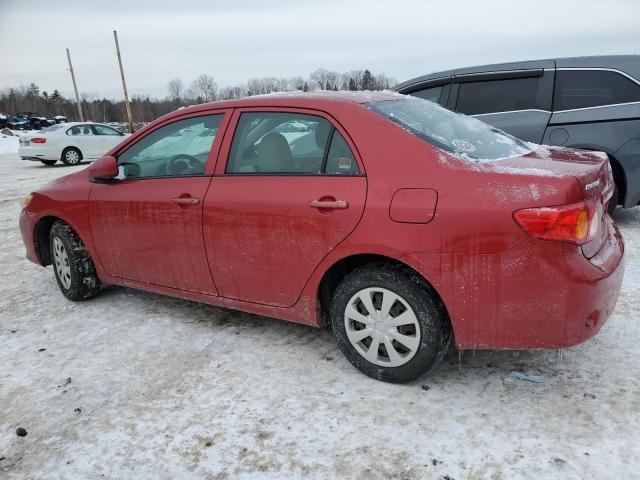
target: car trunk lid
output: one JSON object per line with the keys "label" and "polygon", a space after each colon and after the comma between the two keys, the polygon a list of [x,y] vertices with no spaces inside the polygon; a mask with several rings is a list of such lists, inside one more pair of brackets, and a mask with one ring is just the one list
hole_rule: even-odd
{"label": "car trunk lid", "polygon": [[582,251],[587,258],[593,257],[600,249],[604,243],[606,236],[604,225],[608,202],[612,195],[614,186],[607,154],[601,152],[587,151],[556,147],[540,146],[529,154],[504,160],[499,162],[502,167],[508,167],[540,170],[542,175],[546,173],[551,176],[572,176],[580,186],[583,198],[575,201],[589,201],[593,203],[599,223],[599,228],[595,237],[590,241],[582,246]]}

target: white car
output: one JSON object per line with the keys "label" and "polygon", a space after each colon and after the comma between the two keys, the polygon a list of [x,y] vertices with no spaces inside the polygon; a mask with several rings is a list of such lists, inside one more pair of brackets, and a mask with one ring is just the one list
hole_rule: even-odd
{"label": "white car", "polygon": [[53,125],[42,130],[32,131],[20,136],[19,154],[23,160],[39,161],[46,165],[53,165],[59,160],[68,165],[77,165],[83,160],[91,160],[99,158],[129,135],[103,124],[91,123],[72,122]]}

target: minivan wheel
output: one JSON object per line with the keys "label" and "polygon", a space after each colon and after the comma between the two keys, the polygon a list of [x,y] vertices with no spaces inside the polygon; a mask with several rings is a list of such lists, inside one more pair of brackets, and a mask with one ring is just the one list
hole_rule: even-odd
{"label": "minivan wheel", "polygon": [[100,289],[100,281],[97,275],[92,259],[77,234],[65,222],[58,221],[53,224],[50,234],[50,246],[55,276],[59,287],[64,296],[73,301],[80,301],[94,297]]}
{"label": "minivan wheel", "polygon": [[76,165],[80,163],[82,159],[82,154],[77,148],[73,147],[69,147],[63,151],[61,157],[61,161],[67,165]]}
{"label": "minivan wheel", "polygon": [[443,305],[425,281],[416,274],[389,264],[375,264],[358,268],[344,278],[337,288],[332,300],[330,312],[332,327],[339,346],[346,358],[358,369],[371,377],[388,382],[401,383],[416,379],[435,367],[442,359],[447,351],[451,338],[451,327]]}

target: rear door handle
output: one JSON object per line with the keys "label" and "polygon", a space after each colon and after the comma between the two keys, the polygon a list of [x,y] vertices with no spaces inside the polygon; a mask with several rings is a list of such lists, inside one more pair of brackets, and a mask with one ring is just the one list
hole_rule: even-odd
{"label": "rear door handle", "polygon": [[199,204],[200,200],[199,198],[193,197],[177,197],[179,198],[175,198],[171,199],[171,202],[176,204],[183,205],[195,205]]}
{"label": "rear door handle", "polygon": [[349,204],[346,200],[313,200],[309,202],[309,206],[313,208],[322,209],[344,209],[348,208]]}

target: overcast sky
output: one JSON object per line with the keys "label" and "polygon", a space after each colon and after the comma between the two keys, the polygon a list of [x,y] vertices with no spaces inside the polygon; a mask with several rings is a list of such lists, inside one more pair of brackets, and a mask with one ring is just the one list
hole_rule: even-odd
{"label": "overcast sky", "polygon": [[72,83],[67,69],[65,48],[70,48],[80,91],[112,98],[122,96],[112,31],[117,28],[130,93],[163,97],[169,79],[179,77],[188,85],[200,72],[213,75],[220,87],[241,83],[252,77],[306,75],[318,67],[340,71],[368,68],[376,73],[383,72],[399,81],[441,69],[496,62],[579,55],[640,53],[640,0],[484,0],[410,1],[290,0],[268,1],[248,0],[230,1],[158,0],[152,1],[0,0],[0,89],[36,81],[42,90],[58,90],[71,97]]}

